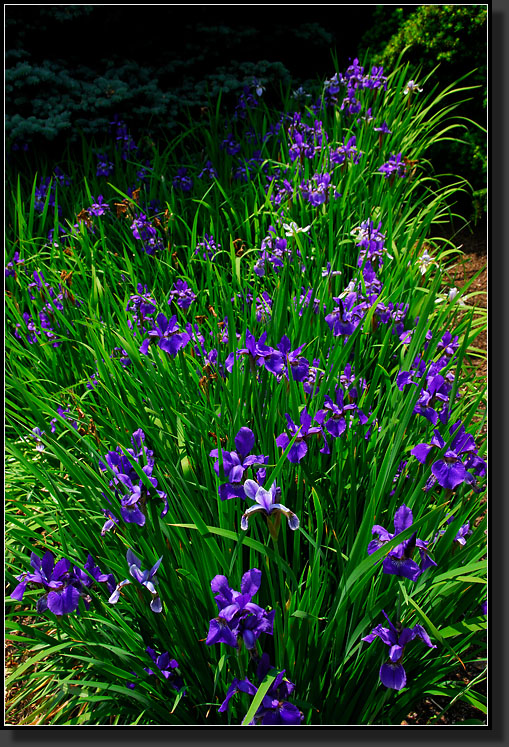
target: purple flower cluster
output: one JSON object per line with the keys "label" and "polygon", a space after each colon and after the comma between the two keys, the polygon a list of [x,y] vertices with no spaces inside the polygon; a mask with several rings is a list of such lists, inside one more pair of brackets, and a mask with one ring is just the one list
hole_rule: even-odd
{"label": "purple flower cluster", "polygon": [[324,101],[326,106],[336,106],[339,102],[338,97],[342,88],[346,87],[346,95],[341,104],[341,110],[351,115],[359,114],[361,108],[361,103],[356,97],[357,91],[364,89],[376,89],[383,87],[385,91],[387,87],[387,79],[383,74],[383,68],[379,67],[373,66],[370,73],[365,73],[357,58],[355,58],[344,74],[337,73],[329,80],[325,82],[324,89]]}
{"label": "purple flower cluster", "polygon": [[[178,663],[174,658],[170,658],[168,651],[158,655],[155,650],[148,645],[146,651],[152,660],[154,665],[160,672],[171,687],[177,691],[185,695],[183,680],[178,671],[179,667]],[[150,667],[144,667],[144,670],[150,675],[157,675]],[[134,689],[136,683],[130,683],[127,687]]]}
{"label": "purple flower cluster", "polygon": [[107,154],[101,153],[96,153],[97,157],[96,176],[109,176],[113,173],[114,169],[114,164],[109,159]]}
{"label": "purple flower cluster", "polygon": [[178,351],[183,348],[188,344],[190,337],[187,332],[182,332],[179,328],[176,315],[173,315],[169,320],[164,314],[159,313],[154,321],[150,320],[152,323],[152,328],[148,330],[148,336],[143,342],[139,349],[143,355],[147,355],[150,345],[155,345],[173,357],[177,355]]}
{"label": "purple flower cluster", "polygon": [[214,470],[218,476],[221,476],[221,462],[222,460],[222,469],[227,481],[219,486],[219,496],[223,501],[235,498],[245,498],[244,488],[245,474],[248,469],[258,468],[256,474],[258,482],[263,482],[265,478],[265,466],[268,462],[268,457],[261,455],[249,455],[254,447],[255,439],[254,433],[248,427],[241,427],[235,438],[236,451],[221,450],[221,460],[218,448],[211,450],[209,456],[216,459],[213,466]]}
{"label": "purple flower cluster", "polygon": [[294,251],[297,258],[302,259],[301,253],[298,248],[292,249],[289,245],[287,238],[277,236],[277,229],[272,225],[268,228],[269,233],[261,242],[259,258],[253,268],[256,275],[260,277],[264,277],[266,270],[266,264],[269,263],[277,274],[283,268],[285,256],[290,263],[293,259]]}
{"label": "purple flower cluster", "polygon": [[228,133],[221,143],[219,148],[222,150],[226,150],[226,153],[231,156],[236,155],[240,152],[241,148],[241,144],[236,141],[234,137],[233,133]]}
{"label": "purple flower cluster", "polygon": [[[258,725],[267,726],[291,726],[300,725],[303,720],[303,713],[293,704],[286,699],[294,692],[295,685],[285,677],[285,670],[277,672],[274,680],[268,690],[249,725],[254,726]],[[219,708],[220,713],[227,712],[229,705],[230,699],[239,692],[243,692],[253,696],[257,693],[259,687],[272,668],[268,654],[264,653],[258,662],[257,673],[258,687],[254,685],[246,678],[241,680],[234,678],[226,694],[225,699]]]}
{"label": "purple flower cluster", "polygon": [[196,294],[194,292],[183,279],[178,279],[170,292],[170,297],[168,301],[168,304],[176,303],[180,308],[186,310],[189,308],[196,298]]}
{"label": "purple flower cluster", "polygon": [[318,206],[322,204],[327,204],[332,196],[336,199],[341,196],[331,181],[332,177],[332,172],[325,172],[321,173],[316,173],[308,180],[303,180],[300,186],[302,198],[314,206]]}
{"label": "purple flower cluster", "polygon": [[[417,538],[417,533],[414,533],[409,539],[392,548],[385,557],[382,564],[383,572],[387,574],[401,576],[414,581],[427,569],[436,565],[435,561],[431,558],[427,550],[428,542]],[[402,504],[397,510],[394,517],[394,533],[390,533],[383,527],[375,524],[372,529],[372,534],[378,535],[378,539],[374,539],[368,544],[367,553],[372,554],[410,527],[413,522],[413,515],[411,509]],[[421,560],[421,567],[411,558],[416,547],[419,551]]]}
{"label": "purple flower cluster", "polygon": [[[45,336],[55,348],[61,346],[61,341],[58,336],[58,331],[61,327],[56,312],[64,313],[64,302],[72,306],[80,306],[81,302],[75,298],[65,285],[59,284],[57,292],[45,279],[43,274],[35,270],[33,274],[34,281],[27,286],[30,293],[30,298],[34,301],[42,300],[44,304],[42,308],[37,311],[38,326],[30,312],[26,311],[22,313],[25,330],[21,323],[17,323],[14,330],[14,335],[19,341],[23,339],[21,332],[25,331],[27,343],[32,344],[40,341],[41,335]],[[32,293],[31,289],[35,289],[36,295]]]}
{"label": "purple flower cluster", "polygon": [[407,173],[405,161],[402,158],[402,154],[400,153],[396,155],[391,154],[389,161],[383,164],[378,170],[384,174],[384,178],[388,179],[395,176],[398,176],[402,178],[406,177]]}
{"label": "purple flower cluster", "polygon": [[[34,208],[38,213],[42,213],[47,202],[49,208],[54,209],[56,204],[56,186],[58,182],[62,186],[67,186],[71,183],[70,179],[59,167],[55,167],[53,177],[49,177],[41,178],[38,185],[35,190],[34,195]],[[58,204],[58,215],[62,216],[62,207]]]}
{"label": "purple flower cluster", "polygon": [[356,229],[355,228],[352,232],[358,240],[356,246],[362,247],[359,253],[357,266],[361,268],[366,260],[370,263],[379,266],[383,266],[383,255],[386,251],[385,244],[385,235],[381,231],[382,224],[381,220],[376,228],[372,220],[362,222]]}
{"label": "purple flower cluster", "polygon": [[193,182],[192,178],[188,174],[188,170],[185,166],[178,169],[177,173],[173,179],[172,183],[174,188],[179,189],[185,192],[190,192],[193,188]]}
{"label": "purple flower cluster", "polygon": [[240,591],[236,591],[230,588],[227,577],[223,575],[217,575],[212,579],[211,588],[214,594],[219,614],[210,621],[206,644],[211,645],[218,643],[224,643],[238,649],[241,641],[249,651],[254,648],[257,640],[263,632],[273,636],[273,625],[275,610],[269,612],[252,601],[252,599],[259,589],[261,584],[261,571],[254,568],[243,574]]}
{"label": "purple flower cluster", "polygon": [[149,318],[155,313],[157,306],[156,301],[147,290],[147,287],[139,283],[137,286],[137,294],[131,295],[125,311],[132,315],[127,322],[130,329],[134,330],[134,334],[136,335],[135,327],[137,327],[141,333],[146,333],[145,323],[148,321],[153,323],[153,320]]}
{"label": "purple flower cluster", "polygon": [[276,439],[276,445],[284,451],[295,436],[295,440],[288,453],[287,458],[291,463],[298,463],[307,454],[308,450],[307,442],[312,438],[318,434],[323,434],[321,423],[317,426],[312,426],[313,417],[309,415],[305,406],[300,415],[300,425],[296,425],[287,412],[285,415],[287,422],[288,433],[286,432],[281,433]]}
{"label": "purple flower cluster", "polygon": [[[71,417],[67,417],[70,412],[68,409],[64,410],[61,406],[58,406],[57,411],[58,414],[62,419],[71,421],[71,426],[76,430],[78,430],[78,422]],[[57,418],[53,418],[50,422],[51,433],[56,433],[56,426],[58,421]]]}
{"label": "purple flower cluster", "polygon": [[30,562],[33,573],[24,573],[16,578],[19,582],[11,594],[11,598],[18,601],[22,600],[28,585],[33,585],[44,588],[44,594],[38,599],[36,608],[38,613],[42,613],[48,610],[58,616],[71,613],[78,609],[79,600],[83,599],[86,608],[89,608],[91,600],[90,589],[94,581],[100,583],[106,583],[111,594],[116,584],[113,574],[103,574],[90,554],[83,568],[73,565],[70,560],[63,558],[55,563],[55,557],[51,551],[47,551],[42,558],[32,551]]}
{"label": "purple flower cluster", "polygon": [[294,113],[291,117],[291,121],[287,129],[289,141],[289,156],[292,163],[298,159],[302,162],[303,158],[312,159],[315,155],[320,152],[323,146],[328,140],[328,134],[323,130],[323,126],[321,121],[315,120],[313,126],[311,126],[302,121],[301,113]]}
{"label": "purple flower cluster", "polygon": [[342,165],[349,161],[354,164],[358,164],[363,153],[357,150],[356,143],[356,136],[352,135],[345,144],[343,139],[343,143],[335,149],[330,151],[330,157],[331,163],[338,165]]}
{"label": "purple flower cluster", "polygon": [[473,436],[465,431],[465,427],[458,421],[449,428],[449,433],[454,435],[449,448],[439,431],[435,429],[430,443],[420,443],[412,449],[411,453],[421,464],[425,464],[429,454],[435,449],[441,450],[446,449],[442,457],[434,462],[431,467],[432,475],[426,486],[427,491],[437,482],[442,488],[453,491],[463,483],[470,485],[477,491],[477,477],[486,477],[486,461],[480,457]]}
{"label": "purple flower cluster", "polygon": [[350,413],[349,420],[351,426],[352,422],[351,416],[356,415],[360,423],[364,425],[368,422],[368,418],[359,407],[355,403],[345,404],[345,394],[342,388],[338,386],[335,392],[335,402],[329,395],[325,395],[324,402],[324,407],[316,413],[315,419],[322,427],[322,432],[324,436],[325,444],[324,448],[322,449],[323,453],[329,453],[329,449],[323,429],[324,426],[328,434],[334,438],[340,437],[347,429],[346,413]]}
{"label": "purple flower cluster", "polygon": [[5,276],[6,278],[11,276],[15,278],[17,277],[16,272],[16,266],[24,264],[24,259],[20,259],[19,251],[15,251],[13,255],[11,260],[7,264],[5,270]]}
{"label": "purple flower cluster", "polygon": [[134,238],[138,241],[142,243],[142,251],[149,255],[153,255],[156,251],[160,251],[164,249],[164,245],[162,240],[158,235],[157,230],[149,218],[144,213],[140,213],[133,221],[131,228]]}
{"label": "purple flower cluster", "polygon": [[[124,451],[119,447],[105,455],[105,462],[99,461],[100,471],[112,473],[113,476],[108,485],[113,489],[115,496],[120,503],[120,511],[124,522],[144,526],[146,519],[144,510],[147,502],[155,492],[160,500],[164,501],[164,506],[160,517],[166,515],[168,508],[167,496],[165,492],[158,490],[153,491],[152,487],[157,488],[157,479],[152,476],[155,463],[153,452],[144,446],[145,433],[140,428],[132,434],[131,442],[133,448]],[[102,511],[108,518],[101,532],[102,536],[119,521],[108,508]],[[147,481],[151,483],[151,489],[147,488],[134,465],[138,465]]]}
{"label": "purple flower cluster", "polygon": [[199,255],[205,260],[209,260],[213,261],[216,254],[221,248],[221,244],[217,244],[213,235],[206,233],[205,232],[203,240],[196,245],[195,251],[195,255]]}

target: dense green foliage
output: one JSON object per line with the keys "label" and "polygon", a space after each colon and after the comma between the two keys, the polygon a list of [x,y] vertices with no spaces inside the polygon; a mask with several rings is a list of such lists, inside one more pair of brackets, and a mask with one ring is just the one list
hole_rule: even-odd
{"label": "dense green foliage", "polygon": [[[468,361],[484,354],[475,343],[487,320],[468,284],[460,291],[449,286],[448,269],[463,256],[452,242],[437,238],[465,181],[443,188],[428,158],[431,145],[457,136],[455,86],[440,86],[437,76],[420,77],[421,92],[407,85],[416,73],[406,65],[382,73],[356,65],[307,91],[282,90],[278,106],[266,101],[258,82],[251,82],[231,111],[218,98],[172,137],[135,139],[120,120],[109,138],[86,137],[57,164],[40,152],[33,161],[22,151],[8,164],[6,214],[6,523],[7,636],[27,654],[6,680],[19,688],[8,698],[7,722],[30,693],[32,709],[22,725],[224,726],[297,719],[305,725],[397,725],[425,697],[439,695],[473,704],[483,726],[487,703],[475,686],[485,679],[486,640],[485,387]],[[250,570],[261,583],[222,605],[217,588],[238,590]],[[273,665],[260,683],[255,677],[263,652]],[[168,652],[165,670],[155,665],[149,651]],[[466,684],[454,674],[475,666],[478,676]],[[388,625],[393,646],[370,633]],[[256,456],[250,459],[238,444],[241,432]],[[89,553],[103,573],[85,574]],[[234,682],[241,683],[226,707],[221,707]],[[49,551],[60,566],[40,565]],[[155,588],[147,577],[160,559]],[[147,574],[136,573],[131,551]]]}

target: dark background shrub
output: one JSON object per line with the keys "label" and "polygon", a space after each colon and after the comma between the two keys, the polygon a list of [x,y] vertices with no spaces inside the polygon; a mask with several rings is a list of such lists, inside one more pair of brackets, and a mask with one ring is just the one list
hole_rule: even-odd
{"label": "dark background shrub", "polygon": [[[487,120],[487,5],[425,5],[400,7],[379,5],[375,8],[372,26],[364,35],[359,45],[359,54],[369,54],[369,59],[389,70],[393,68],[401,54],[403,62],[409,62],[414,69],[420,68],[424,76],[439,65],[436,76],[441,88],[453,83],[470,73],[460,86],[477,86],[475,90],[458,94],[456,100],[470,99],[461,105],[461,115],[486,128]],[[443,173],[461,174],[472,185],[471,206],[475,220],[486,208],[487,154],[486,133],[474,125],[462,132],[458,140],[433,146],[429,155],[437,170]]]}
{"label": "dark background shrub", "polygon": [[[368,66],[381,65],[390,73],[400,56],[425,75],[440,63],[436,78],[442,88],[476,69],[464,85],[480,85],[463,105],[460,114],[486,126],[487,5],[249,6],[11,5],[5,8],[5,127],[7,150],[29,143],[32,150],[59,153],[64,145],[78,141],[80,136],[105,134],[113,117],[118,114],[134,134],[172,133],[186,118],[186,112],[196,113],[220,92],[225,105],[232,104],[244,86],[255,77],[265,85],[267,100],[280,101],[280,85],[305,86],[345,69],[355,56]],[[465,141],[436,146],[428,155],[438,173],[459,173],[471,183],[475,210],[482,211],[486,185],[486,136],[473,125],[461,135]]]}
{"label": "dark background shrub", "polygon": [[6,131],[8,141],[31,141],[36,135],[52,141],[60,136],[75,139],[79,129],[88,134],[104,130],[114,114],[118,112],[129,126],[152,130],[174,128],[185,108],[207,105],[207,93],[213,98],[220,90],[225,96],[240,92],[243,84],[257,77],[267,86],[267,93],[279,96],[279,83],[297,86],[335,72],[331,50],[338,51],[339,63],[345,67],[356,54],[356,47],[371,11],[353,6],[308,6],[304,12],[291,6],[85,6],[11,6],[6,9]]}

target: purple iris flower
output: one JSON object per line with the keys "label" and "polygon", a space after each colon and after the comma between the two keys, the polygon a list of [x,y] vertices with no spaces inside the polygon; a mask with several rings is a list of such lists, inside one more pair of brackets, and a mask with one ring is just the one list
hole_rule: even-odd
{"label": "purple iris flower", "polygon": [[[95,202],[88,208],[88,212],[92,215],[97,216],[101,216],[111,209],[110,208],[109,204],[105,201],[103,196],[104,195],[100,194]],[[94,198],[91,199],[94,200]]]}
{"label": "purple iris flower", "polygon": [[[214,255],[221,249],[221,244],[216,244],[216,241],[213,235],[205,233],[203,241],[197,243],[195,250],[195,255],[199,255],[205,260],[209,259],[212,260],[214,259]],[[203,253],[199,250],[204,249]]]}
{"label": "purple iris flower", "polygon": [[80,597],[84,597],[85,604],[88,609],[90,600],[89,589],[94,580],[100,582],[106,582],[110,591],[115,585],[115,580],[111,574],[103,574],[95,564],[93,558],[89,555],[83,571],[77,566],[71,567],[71,561],[64,557],[55,563],[55,557],[51,551],[47,551],[41,559],[36,553],[32,552],[30,562],[34,573],[24,573],[17,577],[18,582],[10,597],[18,601],[22,600],[28,584],[44,587],[45,594],[38,600],[36,609],[39,614],[48,610],[58,616],[70,613],[77,610]]}
{"label": "purple iris flower", "polygon": [[[322,425],[326,417],[329,416],[325,423],[325,427],[329,434],[334,438],[338,438],[345,432],[347,425],[345,413],[352,410],[357,411],[363,415],[362,411],[358,410],[357,404],[344,404],[344,393],[341,387],[336,387],[335,396],[335,403],[328,394],[324,399],[324,408],[318,411],[315,416],[315,420]],[[368,419],[364,417],[364,423]]]}
{"label": "purple iris flower", "polygon": [[406,175],[406,165],[402,158],[402,154],[400,153],[396,155],[391,154],[389,161],[383,164],[378,170],[383,173],[386,179],[393,177],[396,175],[404,178]]}
{"label": "purple iris flower", "polygon": [[108,158],[107,154],[98,153],[97,156],[98,161],[96,169],[96,176],[109,176],[114,170],[114,165]]}
{"label": "purple iris flower", "polygon": [[[61,406],[58,406],[57,411],[58,414],[62,419],[71,421],[72,427],[76,430],[78,430],[78,425],[77,421],[72,419],[72,416],[68,417],[67,415],[71,411],[68,409],[64,410]],[[50,422],[51,433],[56,433],[56,425],[58,421],[57,418],[53,418]]]}
{"label": "purple iris flower", "polygon": [[330,155],[331,163],[338,164],[343,164],[348,159],[352,161],[353,164],[358,164],[363,152],[358,151],[356,145],[356,137],[354,134],[345,144],[345,142],[335,150],[331,151]]}
{"label": "purple iris flower", "polygon": [[51,551],[47,551],[42,558],[32,551],[30,563],[35,572],[31,573],[24,573],[16,579],[20,582],[11,594],[11,598],[21,602],[28,583],[43,586],[47,594],[39,599],[37,605],[37,611],[42,612],[49,608],[53,613],[58,615],[70,613],[77,608],[79,599],[79,591],[74,587],[67,585],[68,576],[72,563],[64,557],[55,564],[55,557]]}
{"label": "purple iris flower", "polygon": [[[448,415],[447,405],[452,385],[445,377],[440,374],[426,376],[426,389],[422,390],[419,398],[414,408],[414,413],[422,415],[434,425],[436,425],[440,417],[443,413]],[[436,410],[437,403],[441,405],[440,410]]]}
{"label": "purple iris flower", "polygon": [[24,259],[19,259],[19,251],[15,251],[12,258],[10,262],[7,263],[5,270],[5,277],[12,276],[16,277],[16,272],[15,265],[24,264]]}
{"label": "purple iris flower", "polygon": [[382,125],[379,127],[374,127],[374,132],[379,132],[385,134],[392,134],[392,132],[389,128],[386,122],[384,121]]}
{"label": "purple iris flower", "polygon": [[318,173],[313,176],[310,180],[302,182],[301,187],[302,197],[312,205],[317,206],[321,204],[328,203],[331,190],[333,190],[333,197],[337,199],[340,195],[331,182],[331,175],[328,171],[322,174]]}
{"label": "purple iris flower", "polygon": [[187,175],[188,169],[185,167],[178,168],[177,174],[173,180],[173,186],[187,192],[191,191],[193,187],[193,181],[191,177]]}
{"label": "purple iris flower", "polygon": [[286,516],[290,529],[295,530],[299,528],[299,519],[294,513],[281,504],[275,502],[275,498],[279,496],[281,492],[274,482],[268,491],[253,480],[247,479],[244,484],[245,495],[255,501],[255,505],[249,507],[244,513],[241,520],[241,529],[247,530],[249,517],[255,513],[262,512],[267,516],[280,513]]}
{"label": "purple iris flower", "polygon": [[[99,461],[99,470],[104,471],[111,471],[113,476],[109,483],[120,503],[120,509],[123,520],[127,523],[134,523],[140,526],[144,526],[146,520],[144,509],[147,501],[154,492],[144,484],[133,464],[138,464],[147,479],[156,490],[158,498],[165,502],[161,514],[161,518],[165,516],[168,510],[167,494],[157,488],[158,482],[152,475],[155,462],[153,452],[144,445],[145,435],[141,428],[132,434],[131,443],[134,448],[128,449],[123,453],[119,447],[114,451],[110,451],[104,456],[105,461]],[[108,518],[101,532],[102,536],[119,521],[108,509],[102,510]],[[147,461],[142,467],[142,459]]]}
{"label": "purple iris flower", "polygon": [[156,309],[156,301],[147,290],[147,287],[139,283],[137,286],[137,295],[131,295],[125,311],[133,314],[133,318],[128,320],[128,327],[133,330],[134,325],[139,326],[145,333],[144,323],[148,317],[155,313]]}
{"label": "purple iris flower", "polygon": [[101,583],[106,583],[110,595],[116,589],[116,582],[112,573],[106,574],[102,572],[99,566],[95,564],[93,556],[89,554],[83,569],[75,565],[72,570],[71,574],[72,584],[76,586],[80,592],[86,608],[89,609],[91,598],[88,591],[95,581]]}
{"label": "purple iris flower", "polygon": [[273,635],[273,625],[275,610],[269,612],[251,601],[261,586],[261,573],[259,569],[254,568],[243,574],[240,592],[231,589],[227,578],[223,575],[216,575],[211,582],[211,588],[217,604],[219,613],[217,617],[210,620],[206,644],[224,643],[238,649],[239,642],[243,641],[248,650],[254,649],[257,638],[264,632]]}
{"label": "purple iris flower", "polygon": [[181,309],[188,309],[196,298],[196,295],[192,289],[188,286],[187,282],[179,278],[174,285],[173,289],[170,293],[170,297],[167,304],[171,305],[174,301]]}
{"label": "purple iris flower", "polygon": [[[156,573],[162,560],[162,555],[150,570],[141,570],[141,561],[129,548],[126,555],[130,575],[150,592],[152,599],[150,603],[150,607],[153,612],[158,613],[162,612],[162,604],[155,587],[158,582],[156,577]],[[132,583],[129,579],[125,579],[117,585],[109,599],[109,603],[114,604],[118,602],[123,587]]]}
{"label": "purple iris flower", "polygon": [[[391,549],[383,561],[383,572],[387,574],[402,576],[414,581],[428,568],[436,565],[429,555],[427,549],[429,542],[418,539],[415,532],[409,539]],[[372,535],[378,535],[378,539],[374,539],[368,544],[367,552],[371,555],[392,539],[410,527],[413,522],[413,515],[411,509],[402,504],[397,510],[394,517],[394,533],[390,533],[383,526],[377,525],[372,526]],[[418,548],[421,558],[421,568],[411,557],[416,546]]]}
{"label": "purple iris flower", "polygon": [[446,356],[450,358],[455,354],[459,346],[458,335],[453,338],[450,331],[446,331],[437,345],[437,350],[443,351]]}
{"label": "purple iris flower", "polygon": [[162,250],[164,246],[158,235],[157,230],[148,217],[144,213],[140,213],[130,226],[133,233],[134,238],[143,243],[143,250],[146,254],[151,255],[156,251]]}
{"label": "purple iris flower", "polygon": [[45,446],[40,437],[45,435],[45,432],[38,427],[34,427],[30,433],[30,437],[35,440],[36,444],[36,449],[41,452],[45,450]]}
{"label": "purple iris flower", "polygon": [[333,309],[331,313],[325,316],[325,321],[334,336],[339,336],[343,335],[348,336],[352,335],[361,320],[364,313],[360,305],[355,305],[357,300],[357,293],[353,292],[348,294],[343,298],[340,296],[332,298],[338,305]]}
{"label": "purple iris flower", "polygon": [[[249,725],[284,725],[288,726],[299,725],[303,722],[303,714],[295,705],[287,701],[296,686],[285,677],[285,670],[281,670],[276,676]],[[265,677],[272,668],[270,662],[268,654],[264,653],[260,659],[257,670],[258,687],[254,686],[247,678],[243,680],[234,679],[227,692],[225,699],[219,708],[219,712],[227,712],[231,697],[239,692],[243,692],[254,696]]]}
{"label": "purple iris flower", "polygon": [[185,332],[181,332],[178,327],[176,314],[169,319],[164,314],[159,313],[152,329],[148,331],[149,337],[145,339],[139,349],[142,354],[148,354],[149,345],[155,343],[162,350],[175,357],[180,349],[186,346],[189,341],[189,335]]}
{"label": "purple iris flower", "polygon": [[309,361],[299,354],[306,345],[305,343],[292,351],[289,338],[284,334],[277,346],[277,350],[265,358],[265,368],[277,376],[284,374],[288,378],[290,370],[294,380],[300,382],[304,381],[307,376],[309,369]]}
{"label": "purple iris flower", "polygon": [[298,463],[306,455],[308,448],[306,441],[315,435],[322,432],[321,427],[311,426],[313,418],[308,414],[306,406],[301,412],[300,421],[300,426],[296,425],[287,413],[285,415],[287,422],[290,435],[284,432],[279,435],[276,439],[276,445],[284,451],[295,434],[298,434],[296,439],[287,456],[288,460],[293,463]]}
{"label": "purple iris flower", "polygon": [[[478,456],[474,439],[471,434],[466,433],[464,426],[458,422],[450,427],[449,432],[456,433],[449,448],[445,452],[442,458],[433,463],[431,468],[433,479],[443,488],[453,490],[463,482],[475,486],[477,482],[476,477],[466,470],[473,469],[477,475],[484,476],[486,472],[486,462]],[[437,429],[435,431],[430,443],[420,443],[410,452],[424,465],[429,454],[433,448],[444,449],[447,444]]]}
{"label": "purple iris flower", "polygon": [[[459,545],[464,546],[466,543],[466,537],[472,534],[472,531],[470,527],[470,523],[468,521],[463,525],[461,526],[454,538],[453,542],[455,542]],[[447,529],[440,529],[433,539],[434,544],[442,535],[444,535]],[[451,524],[454,519],[454,515],[450,515],[446,520],[447,525]]]}
{"label": "purple iris flower", "polygon": [[[262,466],[268,463],[268,457],[261,455],[249,455],[254,446],[255,440],[253,432],[248,427],[242,427],[235,437],[236,451],[222,451],[223,469],[228,482],[219,486],[219,495],[222,500],[228,500],[236,497],[245,498],[244,487],[242,483],[246,470],[255,466],[262,467],[257,473],[257,478],[261,480],[265,478],[265,472]],[[215,458],[214,469],[217,475],[220,476],[219,449],[213,449],[208,456]]]}
{"label": "purple iris flower", "polygon": [[[158,655],[154,649],[147,645],[146,650],[153,662],[155,666],[161,673],[167,682],[177,691],[185,695],[184,687],[184,683],[178,672],[179,664],[175,659],[171,658],[168,651]],[[149,667],[144,667],[144,670],[150,675],[155,675],[155,672]],[[131,689],[135,689],[135,682],[126,685]]]}
{"label": "purple iris flower", "polygon": [[254,371],[256,367],[264,365],[265,359],[274,352],[274,349],[266,345],[265,342],[267,335],[267,331],[262,334],[257,342],[255,338],[249,330],[246,331],[246,347],[236,351],[236,354],[232,353],[228,356],[225,362],[225,369],[231,373],[235,359],[239,359],[243,355],[247,355],[250,363],[251,369]]}
{"label": "purple iris flower", "polygon": [[389,648],[389,661],[381,665],[379,674],[382,684],[389,688],[400,690],[406,685],[406,673],[402,663],[405,646],[419,636],[429,648],[437,648],[432,642],[424,628],[418,624],[411,628],[404,628],[398,623],[396,628],[391,622],[383,609],[382,611],[389,624],[389,628],[385,628],[381,625],[376,626],[371,633],[361,639],[370,643],[378,636]]}
{"label": "purple iris flower", "polygon": [[198,175],[198,179],[204,178],[205,174],[210,180],[212,180],[218,177],[217,171],[213,165],[212,160],[208,159],[205,164],[204,168]]}
{"label": "purple iris flower", "polygon": [[229,133],[220,145],[220,150],[226,149],[226,152],[230,155],[235,155],[241,151],[241,145],[237,142],[236,142],[234,138],[233,133]]}

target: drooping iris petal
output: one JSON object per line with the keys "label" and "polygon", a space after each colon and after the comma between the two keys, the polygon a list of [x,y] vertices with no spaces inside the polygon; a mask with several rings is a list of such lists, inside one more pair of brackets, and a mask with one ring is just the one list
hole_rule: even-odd
{"label": "drooping iris petal", "polygon": [[431,444],[420,443],[415,447],[411,450],[411,454],[417,458],[420,463],[424,464],[428,455],[433,448]]}
{"label": "drooping iris petal", "polygon": [[419,636],[429,648],[436,648],[436,645],[432,644],[428,634],[424,628],[419,624],[414,625],[414,631],[415,635]]}
{"label": "drooping iris petal", "polygon": [[404,667],[400,664],[392,662],[389,662],[382,664],[379,674],[381,682],[387,687],[397,690],[401,690],[406,684],[406,673]]}
{"label": "drooping iris petal", "polygon": [[442,487],[447,489],[454,490],[457,486],[463,482],[474,482],[474,478],[466,469],[463,463],[459,459],[452,462],[448,462],[444,460],[439,460],[433,464],[431,469],[432,473]]}
{"label": "drooping iris petal", "polygon": [[77,609],[80,596],[78,589],[73,586],[68,586],[61,591],[53,591],[49,592],[47,600],[48,608],[53,614],[58,615],[67,614]]}
{"label": "drooping iris petal", "polygon": [[346,421],[344,417],[336,418],[333,417],[328,419],[325,426],[327,430],[333,438],[338,438],[343,434],[346,429]]}
{"label": "drooping iris petal", "polygon": [[307,444],[303,441],[296,441],[290,449],[287,456],[288,460],[292,463],[298,463],[306,454],[308,450]]}
{"label": "drooping iris petal", "polygon": [[237,641],[236,637],[232,631],[228,626],[227,622],[223,621],[219,618],[211,619],[209,626],[209,630],[206,641],[205,641],[207,645],[212,645],[216,643],[224,643],[233,647],[237,647]]}
{"label": "drooping iris petal", "polygon": [[396,575],[404,577],[414,581],[417,579],[422,572],[420,567],[412,559],[404,557],[400,558],[390,554],[384,558],[382,566],[383,568],[383,572],[390,575]]}
{"label": "drooping iris petal", "polygon": [[22,600],[27,587],[28,581],[21,581],[15,588],[11,594],[10,598],[18,601]]}
{"label": "drooping iris petal", "polygon": [[155,596],[152,600],[150,604],[150,607],[153,612],[158,613],[162,612],[162,604],[161,600],[159,596]]}

